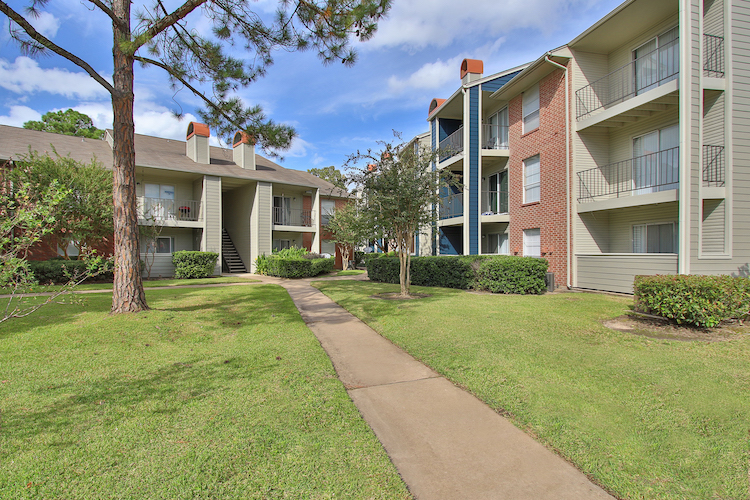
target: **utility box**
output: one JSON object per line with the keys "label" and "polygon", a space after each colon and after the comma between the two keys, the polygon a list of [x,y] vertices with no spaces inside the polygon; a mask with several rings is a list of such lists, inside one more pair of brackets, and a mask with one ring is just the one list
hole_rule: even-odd
{"label": "utility box", "polygon": [[547,289],[548,292],[552,292],[555,290],[555,286],[554,273],[551,272],[547,272],[545,278]]}

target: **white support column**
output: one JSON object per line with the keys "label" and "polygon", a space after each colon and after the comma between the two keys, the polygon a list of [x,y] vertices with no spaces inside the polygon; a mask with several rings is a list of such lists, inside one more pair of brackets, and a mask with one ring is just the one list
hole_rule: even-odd
{"label": "white support column", "polygon": [[315,189],[315,193],[313,199],[312,209],[315,215],[315,221],[314,225],[315,229],[313,236],[311,248],[311,252],[316,253],[320,253],[321,247],[321,229],[322,231],[321,223],[322,219],[320,199],[320,189]]}
{"label": "white support column", "polygon": [[679,113],[680,117],[679,188],[678,237],[678,274],[689,274],[690,269],[691,189],[691,156],[692,145],[691,141],[692,121],[692,75],[695,70],[692,63],[692,0],[679,0],[680,69],[679,78]]}
{"label": "white support column", "polygon": [[470,199],[468,185],[470,177],[470,109],[469,92],[467,88],[462,88],[463,110],[463,181],[464,185],[463,190],[463,214],[462,239],[463,255],[469,255],[470,249],[470,228],[469,221]]}

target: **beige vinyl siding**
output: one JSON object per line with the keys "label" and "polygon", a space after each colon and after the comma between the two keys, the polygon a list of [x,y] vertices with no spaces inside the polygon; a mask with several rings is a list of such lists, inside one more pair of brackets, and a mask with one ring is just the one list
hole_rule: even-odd
{"label": "beige vinyl siding", "polygon": [[603,127],[593,127],[576,134],[574,139],[575,143],[574,170],[578,172],[598,167],[603,166],[609,163],[610,154],[609,149],[609,133],[607,129]]}
{"label": "beige vinyl siding", "polygon": [[215,270],[215,274],[221,274],[221,244],[222,222],[222,212],[221,201],[222,197],[221,184],[221,178],[214,176],[204,176],[204,189],[205,223],[203,233],[202,251],[215,252],[219,254],[219,258]]}
{"label": "beige vinyl siding", "polygon": [[702,237],[702,252],[705,254],[725,254],[725,200],[704,199],[703,204]]}
{"label": "beige vinyl siding", "polygon": [[609,253],[633,253],[633,225],[673,222],[677,223],[678,217],[678,206],[677,202],[624,208],[609,211]]}
{"label": "beige vinyl siding", "polygon": [[203,201],[203,179],[202,178],[195,180],[192,184],[192,199],[200,201],[199,206],[199,215],[198,220],[203,222],[205,215],[205,209]]}
{"label": "beige vinyl siding", "polygon": [[624,293],[633,293],[633,280],[636,275],[665,275],[677,273],[677,256],[673,254],[634,254],[630,255],[576,255],[578,274],[576,287]]}
{"label": "beige vinyl siding", "polygon": [[255,184],[248,184],[223,193],[223,207],[224,227],[228,232],[231,239],[240,257],[248,270],[252,259],[251,252],[251,217],[252,205],[255,195]]}
{"label": "beige vinyl siding", "polygon": [[576,218],[576,245],[574,250],[576,254],[581,253],[605,253],[609,252],[609,214],[606,210],[601,212],[591,212],[579,214]]}
{"label": "beige vinyl siding", "polygon": [[704,91],[703,124],[703,144],[721,146],[725,144],[724,138],[725,102],[725,93],[716,91]]}
{"label": "beige vinyl siding", "polygon": [[273,184],[266,182],[258,182],[256,187],[254,200],[251,213],[251,259],[250,266],[255,270],[255,259],[259,256],[265,254],[271,254],[272,250],[272,196]]}
{"label": "beige vinyl siding", "polygon": [[[193,229],[181,228],[164,227],[159,234],[160,237],[172,237],[173,251],[194,250],[193,237]],[[150,278],[166,277],[170,277],[174,276],[174,266],[172,263],[172,254],[154,254],[151,269]],[[140,258],[145,262],[147,258],[152,257],[143,251]],[[147,242],[144,240],[141,241],[141,250],[145,249]],[[146,277],[146,270],[144,270],[144,277]]]}
{"label": "beige vinyl siding", "polygon": [[704,0],[703,5],[703,29],[705,34],[724,37],[724,0]]}
{"label": "beige vinyl siding", "polygon": [[199,200],[200,198],[194,198],[193,184],[190,180],[180,179],[182,180],[177,180],[168,176],[160,176],[144,175],[139,177],[136,187],[136,196],[141,197],[145,195],[145,185],[150,184],[167,185],[174,186],[175,190],[175,200]]}
{"label": "beige vinyl siding", "polygon": [[608,71],[607,54],[601,54],[577,51],[570,49],[573,55],[573,59],[570,67],[573,95],[573,103],[572,101],[574,120],[577,114],[576,105],[575,92],[600,79],[607,75]]}
{"label": "beige vinyl siding", "polygon": [[298,232],[274,231],[272,233],[272,240],[290,240],[290,246],[296,247],[300,248],[303,247],[303,234]]}
{"label": "beige vinyl siding", "polygon": [[674,15],[659,22],[655,25],[652,25],[639,35],[629,41],[629,42],[614,50],[608,56],[608,72],[610,73],[632,62],[633,58],[633,51],[640,46],[657,36],[665,32],[678,24],[678,16]]}

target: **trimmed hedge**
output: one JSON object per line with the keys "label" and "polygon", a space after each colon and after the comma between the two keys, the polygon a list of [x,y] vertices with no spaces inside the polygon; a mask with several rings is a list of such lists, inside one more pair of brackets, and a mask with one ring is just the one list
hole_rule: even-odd
{"label": "trimmed hedge", "polygon": [[[33,274],[36,281],[41,284],[61,283],[65,283],[69,282],[71,277],[81,276],[87,272],[88,264],[87,260],[68,260],[55,258],[45,261],[28,261],[29,268]],[[105,262],[105,270],[86,281],[113,281],[113,269],[112,262]]]}
{"label": "trimmed hedge", "polygon": [[529,257],[499,256],[486,260],[481,263],[477,272],[476,280],[477,288],[488,290],[493,293],[528,294],[543,294],[546,290],[545,274],[548,268],[548,263],[545,259]]}
{"label": "trimmed hedge", "polygon": [[655,276],[636,276],[634,282],[635,306],[637,310],[647,313],[653,313],[675,321],[679,324],[686,323],[701,327],[713,327],[725,320],[746,318],[750,312],[750,279],[741,277],[693,275],[659,275]]}
{"label": "trimmed hedge", "polygon": [[335,258],[322,258],[318,257],[308,258],[308,256],[318,254],[308,254],[304,257],[294,257],[286,258],[275,255],[269,256],[264,255],[260,256],[256,259],[256,273],[285,278],[299,278],[312,277],[331,272],[334,266]]}
{"label": "trimmed hedge", "polygon": [[209,277],[213,275],[218,257],[218,253],[211,252],[189,251],[178,251],[173,253],[172,262],[175,267],[175,278],[182,279],[192,279]]}
{"label": "trimmed hedge", "polygon": [[[540,294],[546,290],[545,275],[548,264],[546,260],[528,257],[506,256],[478,256],[434,256],[412,257],[410,269],[411,284],[418,286],[432,286],[462,289],[477,288],[499,293]],[[382,256],[367,259],[368,278],[373,281],[398,284],[399,280],[400,265],[398,257]]]}

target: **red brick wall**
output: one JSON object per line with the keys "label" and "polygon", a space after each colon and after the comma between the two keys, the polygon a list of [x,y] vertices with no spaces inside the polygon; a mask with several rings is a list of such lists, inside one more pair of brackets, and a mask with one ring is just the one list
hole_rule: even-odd
{"label": "red brick wall", "polygon": [[[57,251],[58,246],[57,239],[53,234],[45,237],[39,242],[32,246],[29,253],[29,260],[38,261],[48,260],[59,255]],[[109,257],[114,254],[113,237],[105,238],[98,244],[94,246],[94,248],[99,256]]]}
{"label": "red brick wall", "polygon": [[[335,262],[334,267],[338,269],[343,269],[342,260],[342,255],[340,247],[336,244],[335,257]],[[321,237],[320,236],[321,241],[324,240],[330,239],[331,234],[322,225],[322,218],[318,216],[319,224],[319,229]],[[344,199],[335,199],[335,207],[337,210],[344,207],[348,201]]]}
{"label": "red brick wall", "polygon": [[[539,82],[540,112],[540,127],[523,135],[522,122],[522,94],[509,101],[509,143],[510,155],[508,163],[510,193],[509,198],[509,249],[513,255],[523,255],[523,229],[540,228],[541,255],[550,262],[549,271],[554,272],[556,285],[564,285],[567,281],[567,238],[568,224],[567,219],[565,105],[565,79],[563,70],[557,69]],[[540,202],[523,204],[524,188],[523,159],[540,154]]]}

